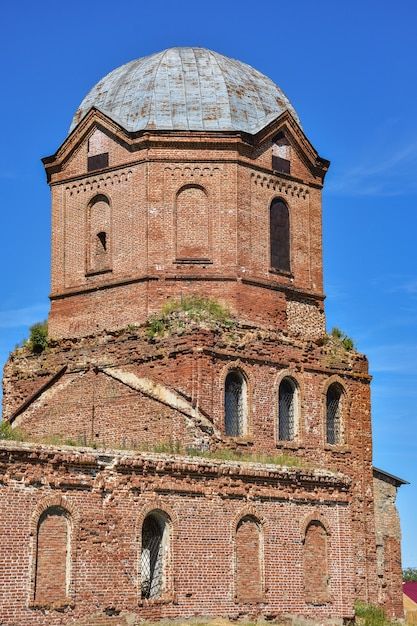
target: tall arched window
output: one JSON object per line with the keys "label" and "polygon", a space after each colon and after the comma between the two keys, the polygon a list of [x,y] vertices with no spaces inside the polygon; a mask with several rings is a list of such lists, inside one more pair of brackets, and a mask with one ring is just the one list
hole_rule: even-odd
{"label": "tall arched window", "polygon": [[341,421],[342,407],[342,397],[343,391],[341,385],[338,383],[333,383],[328,388],[326,396],[326,440],[328,444],[335,445],[341,443],[342,425]]}
{"label": "tall arched window", "polygon": [[295,383],[291,378],[285,377],[281,382],[279,388],[278,426],[278,437],[280,441],[290,441],[294,440],[296,431],[297,411],[297,391]]}
{"label": "tall arched window", "polygon": [[168,538],[169,530],[169,526],[168,519],[160,512],[154,512],[147,515],[143,523],[142,530],[141,569],[141,597],[148,599],[160,597],[165,590],[166,586],[166,578],[167,560],[169,557],[169,542]]}
{"label": "tall arched window", "polygon": [[36,538],[36,554],[34,600],[36,604],[47,605],[66,602],[70,579],[70,514],[63,507],[51,507],[44,511],[39,519]]}
{"label": "tall arched window", "polygon": [[100,194],[91,201],[88,208],[88,226],[87,249],[87,273],[98,273],[111,269],[110,231],[111,225],[110,204],[107,197]]}
{"label": "tall arched window", "polygon": [[246,381],[240,372],[232,371],[227,375],[225,383],[225,397],[224,401],[225,409],[225,427],[226,435],[237,437],[242,436],[246,433],[247,411],[247,398]]}
{"label": "tall arched window", "polygon": [[305,532],[304,545],[304,578],[305,600],[310,603],[319,605],[329,601],[328,581],[329,577],[328,570],[328,537],[326,529],[320,521],[313,520],[309,524]]}
{"label": "tall arched window", "polygon": [[235,545],[236,549],[236,596],[238,600],[245,602],[254,602],[262,600],[263,593],[262,586],[262,562],[261,539],[261,531],[259,523],[255,519],[250,516],[244,516],[239,522],[236,531]]}
{"label": "tall arched window", "polygon": [[270,208],[270,260],[271,268],[286,272],[290,272],[290,230],[289,213],[287,205],[280,199],[277,198],[272,201]]}

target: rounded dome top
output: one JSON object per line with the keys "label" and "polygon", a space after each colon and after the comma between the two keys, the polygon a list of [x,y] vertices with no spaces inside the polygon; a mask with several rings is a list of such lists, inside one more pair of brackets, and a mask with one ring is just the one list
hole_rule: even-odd
{"label": "rounded dome top", "polygon": [[169,130],[221,131],[233,130],[256,133],[287,109],[300,125],[298,116],[284,93],[266,76],[244,63],[203,48],[195,47],[175,47],[130,62],[112,71],[91,89],[80,105],[69,128],[71,132],[91,108],[95,107],[130,132],[148,129]]}

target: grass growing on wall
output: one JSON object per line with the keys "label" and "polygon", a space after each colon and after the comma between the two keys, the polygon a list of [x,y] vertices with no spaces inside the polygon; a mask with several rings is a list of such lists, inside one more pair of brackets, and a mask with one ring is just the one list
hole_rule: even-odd
{"label": "grass growing on wall", "polygon": [[231,314],[225,306],[218,302],[212,299],[195,296],[186,296],[180,299],[168,300],[162,307],[160,314],[151,317],[147,323],[147,333],[150,338],[157,336],[162,336],[174,332],[181,332],[191,325],[198,326],[205,326],[211,328],[221,325],[233,328],[234,322]]}
{"label": "grass growing on wall", "polygon": [[24,433],[17,428],[13,428],[8,421],[2,421],[0,424],[0,440],[24,441],[28,439],[27,438]]}
{"label": "grass growing on wall", "polygon": [[387,626],[392,623],[387,619],[384,609],[376,606],[356,601],[355,604],[355,615],[358,623],[362,626]]}

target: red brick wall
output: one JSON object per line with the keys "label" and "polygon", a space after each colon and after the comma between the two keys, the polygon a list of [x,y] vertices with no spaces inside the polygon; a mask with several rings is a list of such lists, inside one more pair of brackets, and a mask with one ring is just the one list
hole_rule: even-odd
{"label": "red brick wall", "polygon": [[239,523],[236,530],[236,596],[238,600],[245,602],[259,602],[263,600],[262,579],[262,571],[261,532],[259,527],[257,521],[246,515]]}
{"label": "red brick wall", "polygon": [[[321,345],[237,325],[234,329],[200,330],[153,339],[147,338],[145,328],[86,339],[61,342],[38,356],[31,356],[27,350],[11,358],[5,369],[4,415],[9,418],[22,402],[40,389],[41,393],[17,416],[14,423],[43,440],[52,435],[101,446],[128,447],[151,449],[162,442],[174,449],[176,445],[204,450],[230,447],[246,452],[275,454],[284,452],[314,467],[342,472],[351,479],[351,524],[355,564],[355,583],[359,598],[378,601],[377,579],[375,564],[375,537],[369,383],[366,358],[357,353],[344,351],[331,343]],[[247,382],[248,434],[241,439],[224,437],[224,383],[228,372],[234,368],[242,372]],[[279,441],[277,432],[279,383],[283,376],[291,376],[298,388],[298,427],[294,441]],[[326,390],[333,381],[341,384],[345,393],[342,421],[342,442],[336,446],[326,444]],[[147,379],[165,390],[159,399],[136,388],[131,380]],[[171,393],[185,403],[184,411],[166,401],[164,393]],[[54,381],[53,376],[64,366],[68,369]],[[52,385],[41,388],[49,379]]]}
{"label": "red brick wall", "polygon": [[322,524],[313,520],[308,526],[306,530],[304,544],[304,557],[303,561],[304,569],[304,577],[305,595],[306,601],[316,605],[324,604],[329,601],[328,584],[328,566],[327,543],[327,534],[326,530]]}
{"label": "red brick wall", "polygon": [[66,600],[67,592],[67,563],[69,539],[68,534],[68,521],[63,511],[54,508],[46,510],[40,519],[37,531],[35,576],[35,603],[40,606],[58,604]]}
{"label": "red brick wall", "polygon": [[[0,449],[1,482],[0,487],[0,561],[2,565],[2,584],[0,588],[1,621],[4,626],[76,623],[90,615],[131,615],[131,620],[222,615],[235,619],[241,616],[299,614],[321,621],[331,613],[333,619],[352,617],[354,594],[354,546],[351,533],[349,481],[341,475],[316,471],[185,458],[179,456],[64,448],[6,443]],[[36,555],[36,522],[50,506],[59,506],[68,516],[71,542],[67,604],[55,605],[55,591],[45,589],[47,597],[42,608],[33,604],[31,563]],[[303,536],[305,520],[310,519],[313,500],[317,515],[325,519],[330,531],[328,547],[331,604],[316,607],[306,603],[301,574],[303,558]],[[165,591],[159,600],[141,600],[140,549],[143,520],[153,511],[169,520],[170,535]],[[239,585],[235,566],[237,537],[239,555],[249,566],[245,574],[256,582],[259,578],[256,563],[256,534],[243,528],[248,544],[236,531],[239,520],[248,517],[261,520],[265,582],[262,602],[254,598],[250,604],[235,595]],[[339,523],[347,530],[341,537],[338,532]],[[343,554],[343,572],[338,565]]]}
{"label": "red brick wall", "polygon": [[[48,168],[51,178],[52,200],[52,307],[49,319],[51,337],[81,336],[143,322],[149,314],[158,310],[166,298],[189,292],[220,299],[229,304],[241,319],[287,329],[285,316],[287,293],[292,292],[309,296],[316,322],[304,324],[301,329],[302,335],[316,337],[324,332],[324,319],[321,314],[323,295],[321,245],[321,189],[324,170],[320,171],[296,150],[292,150],[292,175],[273,175],[271,167],[273,124],[268,135],[255,139],[253,147],[234,136],[198,135],[194,133],[144,136],[139,138],[122,136],[109,124],[109,167],[104,172],[87,172],[88,134],[80,136],[81,143],[75,147],[74,135],[65,143]],[[291,239],[291,275],[271,271],[269,236],[269,206],[275,197],[282,198],[289,207]],[[108,250],[106,255],[93,255],[97,229],[107,232]],[[95,216],[96,198],[105,198],[109,208],[99,225]],[[249,289],[241,285],[256,281],[257,289]],[[257,290],[265,301],[261,306]]]}
{"label": "red brick wall", "polygon": [[374,469],[375,511],[378,579],[379,589],[379,603],[384,607],[388,617],[392,619],[403,619],[404,613],[402,586],[401,539],[400,519],[396,505],[397,490],[402,481]]}

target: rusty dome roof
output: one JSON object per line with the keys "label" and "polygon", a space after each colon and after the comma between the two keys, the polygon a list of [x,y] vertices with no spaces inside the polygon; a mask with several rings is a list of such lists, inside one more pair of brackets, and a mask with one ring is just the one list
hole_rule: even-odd
{"label": "rusty dome roof", "polygon": [[252,134],[259,131],[287,109],[300,125],[298,116],[284,93],[267,77],[247,64],[201,47],[175,47],[130,62],[112,71],[94,86],[81,103],[73,119],[70,132],[91,108],[95,107],[130,132],[148,129],[169,130],[224,131],[244,131]]}

